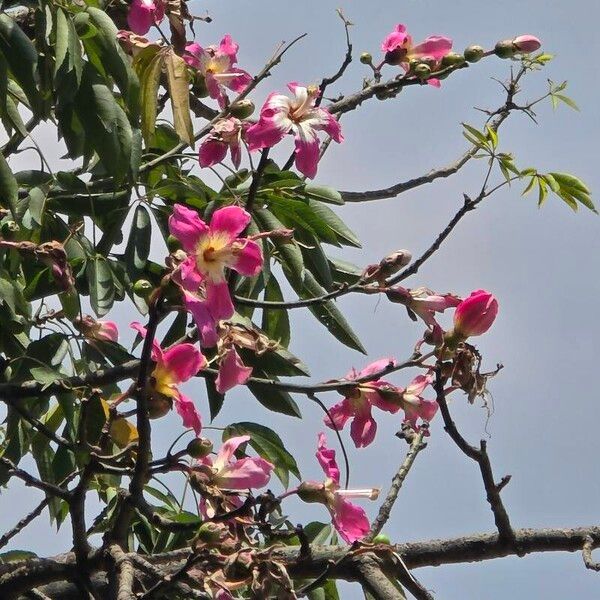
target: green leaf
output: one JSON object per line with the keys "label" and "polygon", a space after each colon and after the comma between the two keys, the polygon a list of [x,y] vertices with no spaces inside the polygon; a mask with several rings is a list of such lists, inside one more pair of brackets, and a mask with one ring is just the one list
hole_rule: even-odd
{"label": "green leaf", "polygon": [[[260,403],[271,411],[281,413],[290,416],[301,418],[301,413],[297,404],[292,398],[290,394],[283,390],[278,389],[275,384],[265,384],[253,382],[248,382],[246,385],[250,391]],[[258,376],[262,375],[259,373],[254,373]]]}
{"label": "green leaf", "polygon": [[312,184],[306,184],[303,191],[311,198],[327,203],[338,205],[343,205],[344,201],[340,193],[333,188],[325,186],[319,186]]}
{"label": "green leaf", "polygon": [[96,256],[88,261],[86,270],[89,283],[90,299],[92,308],[98,317],[101,317],[108,313],[112,306],[114,301],[115,290],[112,271],[106,259],[102,256]]}
{"label": "green leaf", "polygon": [[[288,311],[277,308],[273,309],[264,308],[261,327],[268,336],[270,338],[278,342],[283,346],[287,348],[290,341],[290,327]],[[264,301],[275,301],[279,302],[284,300],[279,284],[273,275],[271,276],[265,288]]]}
{"label": "green leaf", "polygon": [[6,564],[4,563],[24,561],[34,558],[37,558],[38,555],[33,552],[28,551],[24,550],[12,550],[0,554],[0,564]]}
{"label": "green leaf", "polygon": [[92,37],[86,37],[83,41],[91,61],[95,63],[96,67],[100,66],[100,72],[106,70],[113,78],[119,89],[127,101],[132,122],[136,121],[139,114],[139,80],[130,63],[130,59],[125,53],[118,42],[118,30],[114,22],[104,11],[97,8],[88,6],[86,10],[89,15],[90,21],[97,31],[96,35]]}
{"label": "green leaf", "polygon": [[[364,354],[367,352],[341,312],[332,300],[326,302],[310,305],[309,309],[322,324],[328,329],[331,334],[343,344]],[[327,293],[319,284],[310,272],[306,270],[303,285],[294,287],[293,282],[292,285],[300,297],[305,299],[310,298],[319,297]]]}
{"label": "green leaf", "polygon": [[56,11],[56,19],[55,28],[56,32],[54,78],[55,78],[57,89],[61,89],[61,92],[66,93],[67,97],[72,98],[80,84],[83,68],[83,64],[80,41],[73,22],[66,13],[59,7]]}
{"label": "green leaf", "polygon": [[90,65],[86,63],[79,91],[76,97],[75,109],[86,135],[86,140],[97,153],[104,167],[108,173],[114,176],[118,183],[123,180],[129,170],[132,150],[132,140],[133,134],[131,126],[125,112],[117,102],[112,92],[100,78],[98,74]]}
{"label": "green leaf", "polygon": [[165,54],[164,62],[166,67],[169,92],[174,120],[174,127],[181,140],[185,142],[192,147],[194,146],[194,138],[193,127],[191,119],[189,99],[189,78],[187,65],[183,59],[171,50]]}
{"label": "green leaf", "polygon": [[13,19],[3,12],[0,16],[0,51],[5,57],[12,74],[26,96],[32,111],[36,115],[40,113],[42,105],[42,98],[37,87],[37,74],[38,52],[29,37],[24,33]]}
{"label": "green leaf", "polygon": [[17,220],[18,183],[2,153],[0,153],[0,205],[5,203],[9,206],[4,205],[10,210],[13,219]]}
{"label": "green leaf", "polygon": [[225,396],[224,394],[219,393],[216,389],[215,381],[208,377],[205,381],[209,406],[211,421],[214,420],[221,410],[224,402]]}
{"label": "green leaf", "polygon": [[338,239],[342,244],[358,248],[361,248],[360,241],[351,229],[328,207],[321,202],[311,199],[308,203],[313,211],[336,235]]}
{"label": "green leaf", "polygon": [[275,466],[275,473],[286,489],[289,484],[289,475],[290,473],[300,479],[300,473],[296,462],[293,456],[286,450],[280,437],[270,428],[251,422],[239,422],[231,424],[224,429],[223,436],[223,441],[235,436],[248,435],[250,436],[249,444],[261,457],[270,462]]}
{"label": "green leaf", "polygon": [[561,94],[553,94],[552,96],[553,100],[555,98],[561,101],[574,110],[575,110],[579,112],[580,110],[577,104],[569,97],[565,95]]}
{"label": "green leaf", "polygon": [[150,251],[151,243],[152,228],[149,213],[142,204],[138,204],[135,210],[128,241],[124,255],[128,273],[132,281],[137,280],[144,269],[146,265]]}

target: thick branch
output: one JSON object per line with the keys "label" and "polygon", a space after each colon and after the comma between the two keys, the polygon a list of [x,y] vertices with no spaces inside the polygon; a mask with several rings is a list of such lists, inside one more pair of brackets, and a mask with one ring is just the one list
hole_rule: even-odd
{"label": "thick branch", "polygon": [[406,600],[405,596],[386,576],[375,558],[369,555],[365,555],[354,560],[353,563],[358,574],[358,579],[361,583],[364,589],[368,591],[376,600]]}

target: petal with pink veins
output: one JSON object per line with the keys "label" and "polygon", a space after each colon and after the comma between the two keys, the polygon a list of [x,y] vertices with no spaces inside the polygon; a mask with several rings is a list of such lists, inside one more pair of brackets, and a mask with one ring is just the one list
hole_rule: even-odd
{"label": "petal with pink veins", "polygon": [[188,380],[198,373],[198,371],[206,365],[206,359],[194,345],[189,343],[182,343],[174,346],[165,351],[163,355],[163,362],[165,369],[172,373],[173,379],[176,383],[181,383]]}
{"label": "petal with pink veins", "polygon": [[430,36],[423,41],[412,48],[409,53],[411,58],[416,58],[428,56],[433,58],[437,61],[440,60],[450,52],[452,48],[452,39],[442,36]]}
{"label": "petal with pink veins", "polygon": [[207,139],[200,147],[198,157],[200,167],[204,168],[212,166],[221,162],[225,159],[228,147],[227,144],[221,141],[213,139]]}
{"label": "petal with pink veins", "polygon": [[322,431],[318,435],[318,446],[316,454],[316,457],[326,476],[332,480],[337,484],[339,484],[340,478],[340,471],[335,458],[335,450],[328,448],[325,435]]}
{"label": "petal with pink veins", "polygon": [[183,422],[184,427],[193,429],[197,436],[200,436],[202,429],[202,423],[201,418],[192,400],[179,392],[179,395],[174,398],[175,407],[177,412],[181,417]]}
{"label": "petal with pink veins", "polygon": [[237,253],[235,262],[230,266],[239,273],[245,276],[251,277],[255,276],[260,272],[263,265],[263,260],[261,248],[257,243],[252,240],[240,240],[244,245],[242,249]]}
{"label": "petal with pink veins", "polygon": [[197,212],[180,204],[174,204],[173,212],[169,219],[168,224],[170,233],[179,240],[183,248],[187,252],[194,252],[199,240],[207,234],[209,229],[207,224],[200,218]]}
{"label": "petal with pink veins", "polygon": [[220,232],[224,233],[232,240],[239,236],[245,230],[251,219],[250,214],[242,208],[232,205],[216,210],[213,215],[210,222],[210,232]]}
{"label": "petal with pink veins", "polygon": [[221,360],[219,367],[218,375],[215,382],[217,391],[222,394],[238,385],[244,384],[250,377],[252,373],[252,368],[244,365],[235,348],[231,348]]}
{"label": "petal with pink veins", "polygon": [[235,311],[231,298],[230,292],[226,281],[222,281],[217,283],[207,282],[206,289],[206,304],[213,319],[217,321],[231,318]]}
{"label": "petal with pink veins", "polygon": [[243,489],[264,487],[270,480],[271,473],[274,467],[271,463],[262,458],[256,457],[247,457],[235,461],[227,465],[218,472],[217,481],[220,486],[228,489],[239,490]]}
{"label": "petal with pink veins", "polygon": [[373,442],[377,429],[377,425],[370,412],[370,405],[369,410],[359,414],[356,414],[351,424],[350,431],[350,435],[354,443],[357,448],[365,447]]}
{"label": "petal with pink veins", "polygon": [[352,503],[340,496],[336,496],[335,503],[333,507],[333,525],[345,542],[350,544],[363,538],[370,531],[370,524],[364,509]]}
{"label": "petal with pink veins", "polygon": [[309,140],[303,139],[302,137],[298,136],[295,141],[295,164],[299,171],[312,180],[316,176],[319,159],[319,150],[320,148],[318,139],[315,137]]}

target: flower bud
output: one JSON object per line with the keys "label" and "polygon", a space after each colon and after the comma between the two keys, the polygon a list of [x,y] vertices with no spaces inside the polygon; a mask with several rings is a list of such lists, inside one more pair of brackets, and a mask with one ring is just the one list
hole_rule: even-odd
{"label": "flower bud", "polygon": [[186,450],[188,454],[192,457],[197,459],[202,458],[206,456],[211,452],[213,448],[213,444],[209,439],[205,438],[196,438],[191,441],[187,446]]}
{"label": "flower bud", "polygon": [[360,62],[367,65],[372,64],[372,55],[368,52],[362,52],[360,56]]}
{"label": "flower bud", "polygon": [[132,290],[134,294],[143,298],[148,298],[154,289],[152,285],[148,280],[144,279],[140,279],[135,282]]}
{"label": "flower bud", "polygon": [[425,56],[419,59],[419,60],[421,64],[425,64],[431,68],[433,71],[436,66],[438,62],[434,57],[430,56]]}
{"label": "flower bud", "polygon": [[252,115],[255,109],[255,105],[250,99],[244,99],[233,103],[230,107],[229,111],[231,115],[235,117],[240,119],[244,119]]}
{"label": "flower bud", "polygon": [[506,59],[507,58],[512,58],[514,55],[516,50],[512,40],[504,40],[498,42],[495,46],[494,53],[500,58]]}
{"label": "flower bud", "polygon": [[480,335],[486,332],[492,325],[497,315],[498,309],[498,303],[495,297],[490,293],[484,290],[478,290],[473,292],[457,306],[454,316],[454,328],[453,335],[463,338]]}
{"label": "flower bud", "polygon": [[441,63],[443,67],[453,66],[463,64],[465,61],[465,57],[461,54],[454,52],[450,52],[441,59]]}
{"label": "flower bud", "polygon": [[478,45],[470,45],[465,49],[464,53],[464,57],[468,63],[475,63],[479,61],[483,57],[485,53],[484,48]]}
{"label": "flower bud", "polygon": [[379,534],[373,538],[372,543],[375,544],[391,544],[391,541],[388,535],[383,533]]}
{"label": "flower bud", "polygon": [[541,41],[536,37],[529,34],[525,34],[517,37],[512,40],[513,45],[517,52],[526,54],[527,53],[535,52],[537,50],[541,47]]}
{"label": "flower bud", "polygon": [[421,63],[415,67],[413,73],[414,71],[415,76],[422,80],[426,79],[430,76],[431,72],[431,67],[425,63]]}

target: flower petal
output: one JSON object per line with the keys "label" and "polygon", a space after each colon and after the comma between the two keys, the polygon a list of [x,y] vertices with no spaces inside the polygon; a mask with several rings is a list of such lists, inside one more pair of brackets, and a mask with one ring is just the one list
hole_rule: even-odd
{"label": "flower petal", "polygon": [[431,57],[436,60],[440,60],[450,52],[452,48],[452,39],[442,36],[430,36],[423,41],[412,48],[409,53],[410,58]]}
{"label": "flower petal", "polygon": [[245,230],[251,219],[250,213],[237,206],[232,205],[221,208],[215,211],[210,222],[210,232],[213,233],[217,232],[226,234],[232,240],[236,238]]}
{"label": "flower petal", "polygon": [[318,446],[316,454],[317,459],[324,471],[325,475],[339,485],[340,477],[340,471],[335,458],[335,450],[328,448],[325,435],[322,431],[318,435]]}
{"label": "flower petal", "polygon": [[248,380],[252,373],[252,368],[244,365],[236,350],[232,347],[221,361],[219,365],[219,371],[216,380],[216,388],[219,393],[223,394],[237,385],[243,384]]}
{"label": "flower petal", "polygon": [[186,207],[180,204],[174,204],[173,212],[169,219],[168,224],[170,233],[174,236],[181,242],[183,249],[187,252],[194,252],[199,241],[203,237],[207,234],[209,229],[207,224],[200,218],[197,212]]}
{"label": "flower petal", "polygon": [[263,265],[263,260],[261,248],[257,243],[252,240],[240,240],[239,241],[245,244],[236,254],[235,261],[229,266],[239,273],[245,276],[251,277],[255,276],[260,272]]}
{"label": "flower petal", "polygon": [[[154,338],[152,345],[151,359],[155,362],[160,364],[163,360],[163,351],[158,341]],[[131,322],[130,327],[137,331],[144,340],[146,338],[147,330],[145,327],[138,322]]]}
{"label": "flower petal", "polygon": [[308,139],[298,136],[295,141],[295,164],[299,171],[312,180],[316,176],[319,159],[319,142],[317,138]]}
{"label": "flower petal", "polygon": [[175,406],[177,413],[181,416],[184,427],[193,429],[197,436],[199,436],[202,430],[202,424],[201,417],[196,408],[192,400],[188,397],[180,393],[174,399]]}
{"label": "flower petal", "polygon": [[235,311],[231,298],[227,282],[225,281],[216,283],[209,281],[206,285],[206,304],[210,313],[215,321],[223,320],[232,317]]}
{"label": "flower petal", "polygon": [[216,323],[206,303],[193,294],[184,290],[183,293],[183,298],[186,309],[191,313],[195,323],[200,333],[201,339],[201,345],[204,347],[211,347],[216,345],[218,338],[216,330]]}
{"label": "flower petal", "polygon": [[259,488],[265,486],[269,481],[274,465],[262,458],[258,457],[246,457],[229,464],[219,471],[217,482],[219,486],[228,489],[238,490],[250,488]]}
{"label": "flower petal", "polygon": [[333,524],[340,535],[346,542],[350,544],[363,538],[370,531],[370,524],[364,509],[352,503],[340,496],[336,496],[335,503],[332,508],[333,512]]}
{"label": "flower petal", "polygon": [[198,373],[198,371],[206,365],[206,359],[194,345],[189,343],[183,343],[173,346],[164,352],[163,357],[163,362],[164,368],[170,372],[175,383],[181,383],[186,381]]}
{"label": "flower petal", "polygon": [[329,416],[324,416],[324,423],[328,428],[342,430],[349,419],[354,414],[350,402],[346,397],[342,401],[329,408]]}
{"label": "flower petal", "polygon": [[250,441],[250,435],[243,435],[241,436],[235,436],[230,438],[223,443],[212,465],[218,472],[227,465],[233,457],[235,452],[240,445]]}
{"label": "flower petal", "polygon": [[371,415],[370,410],[367,412],[356,414],[351,424],[350,435],[354,443],[357,448],[365,447],[373,442],[377,429],[377,424]]}
{"label": "flower petal", "polygon": [[198,157],[199,163],[201,168],[209,167],[222,162],[226,156],[228,145],[221,141],[208,138],[200,147]]}

